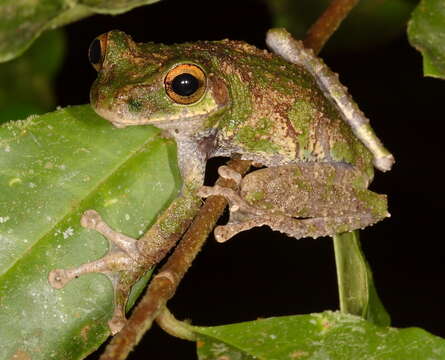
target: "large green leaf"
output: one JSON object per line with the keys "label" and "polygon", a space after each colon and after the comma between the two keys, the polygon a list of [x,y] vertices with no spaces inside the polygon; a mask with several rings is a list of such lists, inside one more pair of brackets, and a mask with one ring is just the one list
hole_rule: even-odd
{"label": "large green leaf", "polygon": [[118,129],[96,115],[89,106],[77,106],[22,121],[10,122],[0,127],[0,353],[0,359],[23,358],[36,359],[80,359],[97,348],[109,334],[106,324],[112,313],[112,288],[109,280],[102,274],[88,274],[73,281],[61,290],[55,290],[47,282],[48,272],[54,268],[72,267],[102,257],[108,248],[106,240],[95,231],[83,229],[79,223],[80,216],[87,209],[96,209],[113,228],[136,238],[149,226],[158,212],[165,208],[177,192],[179,181],[174,141],[161,138],[159,129],[149,126],[142,126]]}
{"label": "large green leaf", "polygon": [[95,13],[112,14],[119,14],[130,10],[138,6],[150,4],[160,0],[37,0],[2,0],[0,7],[0,62],[7,61],[19,55],[26,50],[37,37],[45,30],[54,28],[80,19]]}
{"label": "large green leaf", "polygon": [[197,344],[198,355],[200,360],[227,359],[246,360],[250,359],[273,360],[290,360],[294,359],[317,360],[325,359],[334,360],[414,360],[440,360],[445,358],[445,340],[430,334],[419,328],[398,329],[387,327],[380,327],[355,316],[338,312],[325,312],[318,314],[280,317],[215,327],[193,327],[200,335]]}
{"label": "large green leaf", "polygon": [[410,43],[422,53],[423,59],[424,75],[434,77],[445,78],[445,2],[442,0],[422,0],[413,13],[408,26],[408,34]]}
{"label": "large green leaf", "polygon": [[334,245],[337,273],[340,304],[340,309],[342,312],[360,316],[380,326],[390,326],[390,318],[379,298],[375,287],[371,270],[362,251],[359,238],[359,231],[352,231],[334,236]]}

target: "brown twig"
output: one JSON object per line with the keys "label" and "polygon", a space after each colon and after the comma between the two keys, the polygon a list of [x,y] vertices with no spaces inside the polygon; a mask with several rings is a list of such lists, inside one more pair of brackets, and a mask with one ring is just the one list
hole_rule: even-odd
{"label": "brown twig", "polygon": [[[168,300],[173,296],[180,281],[192,263],[227,204],[225,198],[218,196],[211,196],[207,200],[174,252],[160,271],[158,275],[153,278],[143,298],[137,306],[127,324],[111,341],[99,360],[123,360],[138,342],[142,336],[150,327],[154,319],[158,316]],[[246,173],[250,165],[250,161],[231,159],[227,165],[242,174]],[[217,184],[234,187],[234,181],[218,178]]]}
{"label": "brown twig", "polygon": [[[126,359],[131,350],[137,345],[143,335],[150,327],[153,321],[163,310],[167,302],[174,294],[179,283],[185,274],[221,215],[228,202],[221,196],[211,196],[206,201],[199,213],[167,262],[161,269],[158,275],[153,278],[144,296],[133,312],[126,326],[113,338],[99,360],[122,360]],[[318,53],[332,34],[338,27],[341,22],[358,2],[358,0],[333,0],[329,7],[320,17],[309,30],[304,43],[306,47],[311,48]],[[228,165],[241,174],[245,174],[250,166],[250,161],[231,159]],[[234,187],[234,182],[220,178],[216,182],[223,186]]]}
{"label": "brown twig", "polygon": [[327,41],[336,30],[344,19],[358,2],[360,0],[333,0],[329,6],[313,25],[308,30],[304,43],[305,47],[310,48],[317,54],[318,54]]}

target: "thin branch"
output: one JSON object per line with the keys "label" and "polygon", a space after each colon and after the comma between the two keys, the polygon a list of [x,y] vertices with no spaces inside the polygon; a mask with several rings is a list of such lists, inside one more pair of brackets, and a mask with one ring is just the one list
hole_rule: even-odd
{"label": "thin branch", "polygon": [[[179,283],[193,261],[227,205],[225,198],[218,196],[212,196],[208,198],[181,241],[166,263],[152,280],[144,296],[133,312],[126,326],[113,338],[99,360],[124,360],[146,331],[150,328],[153,321],[162,311],[166,303],[174,294]],[[250,161],[246,161],[233,159],[229,161],[228,166],[244,175],[250,167]],[[234,181],[219,178],[217,183],[222,186],[235,187]]]}
{"label": "thin branch", "polygon": [[310,28],[307,33],[304,43],[305,47],[310,48],[317,54],[319,53],[327,41],[336,30],[344,19],[358,2],[360,0],[333,0],[329,6],[325,11]]}
{"label": "thin branch", "polygon": [[[111,341],[100,358],[100,360],[124,360],[140,340],[143,335],[151,326],[154,319],[162,313],[168,300],[173,296],[180,281],[185,274],[221,215],[228,202],[222,197],[218,196],[211,196],[206,201],[199,213],[171,256],[161,270],[158,275],[153,278],[144,296],[133,312],[127,324]],[[318,53],[332,34],[338,27],[341,22],[358,2],[358,0],[333,0],[329,7],[320,17],[309,30],[304,43],[306,47],[311,48]],[[231,159],[228,164],[231,168],[244,175],[250,167],[250,162],[236,159]],[[216,182],[223,186],[234,187],[233,181],[220,178]]]}

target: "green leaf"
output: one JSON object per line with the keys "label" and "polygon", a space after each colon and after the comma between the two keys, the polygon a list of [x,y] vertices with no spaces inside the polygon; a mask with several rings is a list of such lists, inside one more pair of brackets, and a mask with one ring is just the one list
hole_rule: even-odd
{"label": "green leaf", "polygon": [[340,304],[340,309],[342,312],[360,316],[378,325],[385,326],[390,326],[390,318],[379,298],[374,284],[371,270],[361,249],[359,237],[359,231],[352,231],[334,236],[334,245],[337,273]]}
{"label": "green leaf", "polygon": [[25,55],[10,62],[0,64],[0,123],[10,120],[23,119],[31,114],[42,113],[55,109],[55,101],[51,82],[62,63],[65,50],[64,36],[61,30],[47,32],[38,39]]}
{"label": "green leaf", "polygon": [[418,359],[439,360],[445,358],[445,341],[418,328],[398,329],[387,327],[380,327],[353,315],[327,311],[322,313],[305,315],[279,317],[215,327],[194,327],[195,331],[200,334],[197,343],[199,360],[224,359],[246,360],[251,359],[274,360],[290,360],[294,359],[317,360],[323,359],[336,360],[395,360]]}
{"label": "green leaf", "polygon": [[52,29],[94,14],[94,13],[111,14],[119,14],[130,10],[136,7],[156,2],[160,0],[37,0],[3,0],[0,9],[0,62],[4,62],[18,56],[25,51],[40,34],[45,30]]}
{"label": "green leaf", "polygon": [[177,194],[179,181],[174,141],[163,138],[159,130],[150,126],[142,126],[117,129],[94,113],[90,106],[76,106],[26,120],[7,123],[0,127],[0,359],[24,358],[41,359],[80,359],[95,350],[110,335],[106,324],[112,315],[113,297],[111,282],[102,274],[89,274],[72,281],[63,290],[55,290],[48,283],[47,278],[49,270],[76,266],[102,257],[108,249],[107,241],[97,232],[82,228],[79,223],[81,214],[88,209],[96,209],[113,228],[133,237],[139,237]]}
{"label": "green leaf", "polygon": [[434,77],[445,79],[445,2],[442,0],[422,0],[413,13],[408,25],[408,35],[411,45],[421,52],[423,57],[423,61],[424,75]]}

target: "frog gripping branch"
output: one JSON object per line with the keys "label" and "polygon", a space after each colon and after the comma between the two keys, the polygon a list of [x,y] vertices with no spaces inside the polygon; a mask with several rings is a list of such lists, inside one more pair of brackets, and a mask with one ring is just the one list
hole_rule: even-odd
{"label": "frog gripping branch", "polygon": [[[118,332],[125,324],[125,304],[132,285],[143,273],[157,264],[177,242],[199,210],[202,196],[223,195],[230,202],[230,222],[215,230],[217,240],[225,241],[239,232],[257,226],[265,225],[296,238],[330,235],[366,227],[388,216],[386,197],[367,190],[373,176],[373,164],[381,170],[389,170],[393,161],[392,155],[386,151],[346,91],[323,63],[309,53],[298,50],[305,57],[304,66],[292,56],[295,41],[283,30],[270,30],[267,44],[279,55],[266,52],[240,41],[199,42],[174,45],[138,44],[122,32],[113,30],[94,39],[88,57],[99,74],[91,90],[91,105],[97,113],[118,127],[151,124],[160,128],[177,142],[179,164],[183,181],[181,193],[159,217],[154,225],[137,241],[111,229],[95,210],[86,211],[82,219],[82,226],[98,231],[110,241],[110,251],[102,259],[71,269],[55,269],[49,273],[49,283],[59,289],[79,275],[90,272],[102,272],[111,278],[115,289],[115,312],[109,323],[112,333]],[[220,175],[240,183],[239,193],[221,186],[203,187],[206,160],[218,156],[236,155],[267,167],[253,172],[244,177],[226,167],[219,168]],[[170,277],[162,272],[156,276]]]}

